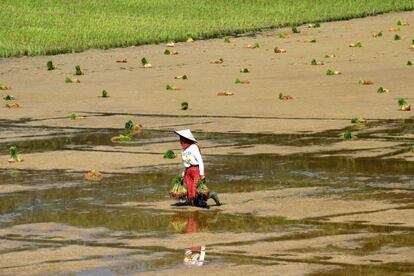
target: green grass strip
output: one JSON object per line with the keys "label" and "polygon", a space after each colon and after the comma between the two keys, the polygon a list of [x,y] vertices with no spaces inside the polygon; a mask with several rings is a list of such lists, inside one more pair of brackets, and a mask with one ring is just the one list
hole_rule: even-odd
{"label": "green grass strip", "polygon": [[203,39],[285,26],[295,26],[305,23],[349,19],[393,11],[414,10],[414,0],[338,0],[334,2],[325,0],[300,1],[294,0],[188,0],[42,0],[1,0],[0,35],[0,57],[31,55],[45,55],[85,50],[91,48],[107,48],[158,43],[172,40],[183,41],[189,36],[198,39]]}

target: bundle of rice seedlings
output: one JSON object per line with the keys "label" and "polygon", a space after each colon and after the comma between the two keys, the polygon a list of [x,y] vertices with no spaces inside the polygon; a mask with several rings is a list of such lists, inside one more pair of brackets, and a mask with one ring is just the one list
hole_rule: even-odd
{"label": "bundle of rice seedlings", "polygon": [[260,48],[259,42],[258,44],[257,42],[253,44],[248,44],[246,47],[250,49]]}
{"label": "bundle of rice seedlings", "polygon": [[188,102],[184,101],[185,102],[181,102],[181,110],[187,110],[189,106]]}
{"label": "bundle of rice seedlings", "polygon": [[178,52],[173,50],[171,51],[168,49],[167,48],[164,52],[164,55],[177,55],[178,53]]}
{"label": "bundle of rice seedlings", "polygon": [[398,104],[399,106],[401,111],[410,111],[411,109],[411,105],[409,104],[408,103],[406,100],[407,99],[401,98],[399,99],[398,100]]}
{"label": "bundle of rice seedlings", "polygon": [[375,32],[371,33],[371,35],[373,38],[382,37],[383,35],[383,33],[382,32],[374,33]]}
{"label": "bundle of rice seedlings", "polygon": [[127,58],[123,58],[125,59],[117,60],[116,59],[116,63],[127,63]]}
{"label": "bundle of rice seedlings", "polygon": [[246,80],[241,80],[238,78],[236,78],[235,83],[236,84],[250,84],[250,81]]}
{"label": "bundle of rice seedlings", "polygon": [[324,65],[324,62],[323,61],[319,61],[315,59],[312,59],[311,64],[312,65]]}
{"label": "bundle of rice seedlings", "polygon": [[187,80],[188,79],[187,75],[178,75],[180,76],[176,76],[173,78],[178,79]]}
{"label": "bundle of rice seedlings", "polygon": [[413,38],[411,44],[412,44],[409,48],[409,49],[414,50],[414,39]]}
{"label": "bundle of rice seedlings", "polygon": [[354,48],[361,48],[362,47],[362,43],[359,41],[355,43],[349,45],[349,47]]}
{"label": "bundle of rice seedlings", "polygon": [[339,71],[328,69],[326,73],[326,75],[330,76],[335,75],[339,75],[342,73]]}
{"label": "bundle of rice seedlings", "polygon": [[17,147],[15,146],[11,146],[9,149],[9,151],[10,157],[8,161],[9,163],[22,162],[23,160],[17,152]]}
{"label": "bundle of rice seedlings", "polygon": [[231,42],[230,38],[226,37],[224,39],[224,43],[231,43]]}
{"label": "bundle of rice seedlings", "polygon": [[293,33],[300,33],[300,32],[296,26],[293,26],[291,29]]}
{"label": "bundle of rice seedlings", "polygon": [[78,75],[83,75],[84,74],[80,67],[80,65],[76,65],[75,68],[75,72],[76,70],[75,74]]}
{"label": "bundle of rice seedlings", "polygon": [[115,143],[119,143],[131,141],[132,139],[131,135],[129,134],[125,135],[121,134],[120,135],[112,137],[111,140],[111,142]]}
{"label": "bundle of rice seedlings", "polygon": [[106,98],[110,97],[107,91],[106,90],[102,90],[101,96],[102,98]]}
{"label": "bundle of rice seedlings", "polygon": [[223,91],[219,92],[218,91],[217,96],[232,96],[235,94],[233,92]]}
{"label": "bundle of rice seedlings", "polygon": [[172,159],[176,158],[177,155],[173,152],[175,151],[169,150],[168,150],[164,153],[163,158],[166,159]]}
{"label": "bundle of rice seedlings", "polygon": [[134,124],[132,120],[128,120],[125,124],[125,127],[123,127],[127,130],[133,130],[134,128]]}
{"label": "bundle of rice seedlings", "polygon": [[6,102],[5,107],[11,109],[16,109],[20,107],[21,106],[17,103],[7,103]]}
{"label": "bundle of rice seedlings", "polygon": [[289,34],[287,33],[280,33],[278,34],[279,38],[286,39],[284,38],[289,38]]}
{"label": "bundle of rice seedlings", "polygon": [[102,180],[103,178],[103,174],[95,169],[91,169],[91,170],[85,173],[84,178],[89,181],[98,182]]}
{"label": "bundle of rice seedlings", "polygon": [[354,124],[362,124],[366,122],[366,120],[360,117],[355,117],[351,119],[351,123]]}
{"label": "bundle of rice seedlings", "polygon": [[212,64],[222,64],[224,62],[223,58],[218,58],[220,59],[210,61],[209,63]]}
{"label": "bundle of rice seedlings", "polygon": [[47,70],[49,70],[50,71],[55,69],[55,67],[52,61],[51,60],[47,62]]}
{"label": "bundle of rice seedlings", "polygon": [[287,51],[285,49],[276,47],[274,49],[274,53],[286,53]]}
{"label": "bundle of rice seedlings", "polygon": [[8,101],[10,101],[15,100],[14,96],[7,94],[9,95],[4,96],[3,99],[3,100]]}
{"label": "bundle of rice seedlings", "polygon": [[12,90],[12,87],[4,84],[0,83],[0,90]]}
{"label": "bundle of rice seedlings", "polygon": [[352,133],[348,130],[346,130],[343,134],[342,136],[344,140],[351,140],[352,138]]}
{"label": "bundle of rice seedlings", "polygon": [[188,37],[186,42],[189,43],[190,43],[194,42],[194,39],[190,36]]}
{"label": "bundle of rice seedlings", "polygon": [[410,25],[406,22],[399,20],[397,22],[397,26],[407,26]]}
{"label": "bundle of rice seedlings", "polygon": [[318,41],[314,38],[310,40],[304,40],[305,43],[315,43]]}
{"label": "bundle of rice seedlings", "polygon": [[320,23],[318,22],[314,23],[311,23],[306,26],[309,28],[319,28],[320,27]]}
{"label": "bundle of rice seedlings", "polygon": [[389,32],[395,32],[400,31],[400,30],[399,26],[398,28],[392,27],[390,29],[389,27]]}
{"label": "bundle of rice seedlings", "polygon": [[372,85],[373,83],[373,81],[369,80],[360,80],[359,79],[358,84],[365,85]]}
{"label": "bundle of rice seedlings", "polygon": [[379,87],[377,91],[377,93],[381,94],[384,93],[388,93],[389,91],[389,90],[382,87]]}
{"label": "bundle of rice seedlings", "polygon": [[175,47],[175,45],[174,41],[170,41],[172,42],[167,43],[166,46],[169,47]]}
{"label": "bundle of rice seedlings", "polygon": [[412,66],[413,64],[413,62],[411,61],[407,61],[406,65],[408,66]]}
{"label": "bundle of rice seedlings", "polygon": [[249,73],[249,69],[247,68],[241,68],[240,71],[242,73]]}
{"label": "bundle of rice seedlings", "polygon": [[165,86],[166,91],[167,90],[179,90],[179,88],[175,86],[168,84]]}
{"label": "bundle of rice seedlings", "polygon": [[152,66],[147,60],[144,56],[141,60],[141,63],[144,68],[152,68]]}
{"label": "bundle of rice seedlings", "polygon": [[183,178],[179,175],[177,175],[172,179],[171,186],[169,193],[170,198],[174,199],[179,200],[185,199],[187,195],[187,189],[183,182]]}
{"label": "bundle of rice seedlings", "polygon": [[65,83],[80,83],[80,80],[78,79],[73,78],[75,79],[73,79],[69,77],[66,77],[65,79]]}
{"label": "bundle of rice seedlings", "polygon": [[70,113],[69,118],[72,120],[76,120],[80,117],[75,113]]}
{"label": "bundle of rice seedlings", "polygon": [[170,224],[176,233],[185,233],[187,230],[188,220],[186,217],[179,215],[177,216],[173,216],[170,222]]}
{"label": "bundle of rice seedlings", "polygon": [[280,92],[278,95],[279,100],[291,100],[294,98],[288,95],[284,95],[284,94]]}
{"label": "bundle of rice seedlings", "polygon": [[394,35],[394,40],[401,40],[401,36],[397,34]]}
{"label": "bundle of rice seedlings", "polygon": [[333,58],[337,56],[334,54],[327,54],[323,57],[326,58]]}
{"label": "bundle of rice seedlings", "polygon": [[196,190],[197,194],[198,194],[204,197],[205,198],[207,198],[209,194],[209,189],[205,183],[200,179],[199,179],[197,183],[197,187]]}

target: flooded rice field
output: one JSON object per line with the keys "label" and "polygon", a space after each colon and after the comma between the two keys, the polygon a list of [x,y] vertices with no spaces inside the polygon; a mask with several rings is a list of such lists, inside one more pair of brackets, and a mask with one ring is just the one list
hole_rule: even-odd
{"label": "flooded rice field", "polygon": [[[83,177],[85,170],[67,169],[35,169],[18,166],[0,169],[0,255],[0,274],[53,274],[63,271],[83,275],[130,275],[138,273],[197,273],[191,270],[214,274],[224,271],[230,274],[246,272],[293,274],[334,274],[339,275],[362,274],[394,275],[414,271],[414,164],[397,156],[411,154],[414,130],[412,120],[391,120],[387,121],[373,121],[362,127],[351,127],[360,141],[371,140],[394,144],[382,154],[352,155],[357,150],[330,148],[338,139],[343,130],[306,134],[279,135],[275,134],[196,133],[205,152],[209,188],[218,193],[225,205],[219,207],[211,203],[210,210],[175,206],[168,196],[171,178],[177,173],[179,160],[175,159],[172,163],[148,165],[134,171],[134,163],[126,170],[104,172],[104,179],[98,183],[87,182]],[[15,144],[27,159],[40,154],[52,153],[64,156],[69,152],[114,152],[137,156],[152,155],[163,158],[158,148],[167,149],[176,144],[176,137],[169,131],[145,130],[137,134],[131,142],[113,145],[109,139],[121,131],[81,128],[60,128],[24,126],[21,122],[2,122],[0,126],[3,133],[27,133],[0,139],[1,149]],[[205,246],[205,261],[202,267],[189,267],[182,264],[186,250],[195,250]],[[291,147],[300,149],[279,155],[277,151],[261,152],[260,146]],[[244,154],[255,147],[257,154]],[[318,151],[305,151],[312,147],[320,147]]]}

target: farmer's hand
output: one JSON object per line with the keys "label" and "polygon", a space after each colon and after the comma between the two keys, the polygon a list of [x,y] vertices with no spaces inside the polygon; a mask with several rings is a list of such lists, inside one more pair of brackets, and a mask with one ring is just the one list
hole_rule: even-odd
{"label": "farmer's hand", "polygon": [[205,183],[206,179],[205,175],[201,175],[200,177],[203,183]]}

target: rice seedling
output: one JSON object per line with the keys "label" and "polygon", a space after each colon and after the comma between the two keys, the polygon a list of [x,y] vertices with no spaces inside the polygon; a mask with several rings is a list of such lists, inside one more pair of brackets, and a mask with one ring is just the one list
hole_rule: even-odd
{"label": "rice seedling", "polygon": [[141,63],[144,68],[152,68],[152,66],[147,60],[144,56],[141,60]]}
{"label": "rice seedling", "polygon": [[250,84],[250,81],[246,80],[241,80],[238,78],[236,78],[235,83],[236,84]]}
{"label": "rice seedling", "polygon": [[246,47],[246,48],[253,49],[260,48],[260,44],[256,42],[257,43],[252,44],[248,44]]}
{"label": "rice seedling", "polygon": [[293,33],[300,33],[300,32],[296,26],[293,26],[291,29]]}
{"label": "rice seedling", "polygon": [[0,90],[12,90],[12,87],[4,84],[0,83]]}
{"label": "rice seedling", "polygon": [[372,34],[371,32],[371,36],[374,38],[381,37],[383,36],[383,33],[382,32],[378,32],[378,33],[373,32]]}
{"label": "rice seedling", "polygon": [[360,80],[359,79],[358,84],[365,85],[372,85],[373,83],[373,81],[369,80]]}
{"label": "rice seedling", "polygon": [[410,111],[411,109],[411,105],[405,100],[407,99],[401,98],[398,99],[398,104],[400,109],[398,110],[403,111]]}
{"label": "rice seedling", "polygon": [[186,41],[188,43],[193,43],[194,41],[194,39],[190,36],[189,36]]}
{"label": "rice seedling", "polygon": [[274,53],[286,53],[287,51],[285,49],[276,47],[274,49]]}
{"label": "rice seedling", "polygon": [[209,63],[212,64],[222,64],[224,62],[223,58],[220,57],[219,59],[210,61]]}
{"label": "rice seedling", "polygon": [[408,66],[412,66],[413,64],[413,62],[411,61],[407,61],[406,65]]}
{"label": "rice seedling", "polygon": [[319,61],[315,59],[312,59],[311,64],[312,65],[324,65],[324,62],[323,61]]}
{"label": "rice seedling", "polygon": [[168,84],[165,86],[166,91],[167,90],[179,90],[179,88],[175,86]]}
{"label": "rice seedling", "polygon": [[50,71],[55,69],[55,67],[52,61],[50,61],[52,60],[48,61],[46,65],[47,65],[47,70],[49,70]]}
{"label": "rice seedling", "polygon": [[175,151],[169,150],[168,150],[164,153],[163,158],[166,159],[172,159],[176,158],[177,155],[173,152]]}
{"label": "rice seedling", "polygon": [[380,87],[377,89],[377,93],[381,94],[386,93],[390,92],[389,91],[389,90],[382,87]]}
{"label": "rice seedling", "polygon": [[354,124],[362,124],[366,122],[366,120],[360,117],[355,117],[351,119],[351,123]]}
{"label": "rice seedling", "polygon": [[231,43],[230,38],[226,37],[224,39],[224,43]]}
{"label": "rice seedling", "polygon": [[400,28],[391,27],[390,29],[389,27],[389,32],[396,32],[400,31]]}
{"label": "rice seedling", "polygon": [[342,135],[343,139],[346,140],[351,140],[353,138],[352,133],[348,130],[346,130]]}
{"label": "rice seedling", "polygon": [[120,135],[112,137],[111,140],[112,143],[119,143],[131,141],[132,139],[131,135],[129,134],[125,135],[121,134]]}
{"label": "rice seedling", "polygon": [[187,80],[188,79],[187,75],[178,75],[180,76],[176,76],[173,78],[178,79]]}
{"label": "rice seedling", "polygon": [[330,76],[335,75],[339,75],[342,73],[339,71],[328,69],[326,73],[326,75]]}
{"label": "rice seedling", "polygon": [[170,41],[172,42],[167,43],[166,46],[169,47],[175,47],[175,45],[174,41]]}
{"label": "rice seedling", "polygon": [[6,102],[5,107],[11,109],[15,109],[20,108],[20,105],[17,103],[7,103]]}
{"label": "rice seedling", "polygon": [[80,83],[80,80],[78,79],[73,78],[75,79],[73,79],[69,77],[66,77],[65,79],[65,83]]}
{"label": "rice seedling", "polygon": [[284,39],[289,38],[289,34],[287,33],[280,33],[278,34],[279,38]]}
{"label": "rice seedling", "polygon": [[327,54],[323,57],[326,58],[333,58],[337,56],[334,54]]}
{"label": "rice seedling", "polygon": [[8,101],[16,100],[15,99],[15,97],[11,95],[7,94],[9,95],[4,96],[3,99],[3,100]]}
{"label": "rice seedling", "polygon": [[185,102],[181,102],[181,110],[188,110],[189,106],[188,102],[184,101]]}
{"label": "rice seedling", "polygon": [[75,75],[83,75],[84,73],[81,69],[80,65],[76,65],[75,68]]}
{"label": "rice seedling", "polygon": [[169,193],[170,198],[178,200],[182,200],[182,199],[186,198],[187,194],[187,189],[183,181],[183,177],[179,175],[177,175],[172,179],[171,186]]}
{"label": "rice seedling", "polygon": [[411,46],[410,45],[409,49],[414,50],[414,39],[412,39]]}
{"label": "rice seedling", "polygon": [[249,73],[249,69],[247,68],[241,68],[240,71],[242,73]]}
{"label": "rice seedling", "polygon": [[304,40],[305,43],[315,43],[318,41],[314,38],[309,40]]}
{"label": "rice seedling", "polygon": [[72,120],[77,120],[79,116],[75,113],[70,113],[69,118]]}
{"label": "rice seedling", "polygon": [[284,94],[280,92],[278,95],[278,99],[281,100],[291,100],[294,98],[288,95],[284,95]]}
{"label": "rice seedling", "polygon": [[221,91],[217,93],[217,96],[231,96],[236,95],[232,92],[225,91]]}
{"label": "rice seedling", "polygon": [[9,149],[9,154],[10,156],[8,161],[9,163],[22,162],[23,160],[17,152],[17,147],[15,146],[11,146]]}
{"label": "rice seedling", "polygon": [[318,22],[314,23],[311,23],[306,26],[309,28],[319,28],[320,27],[320,23]]}
{"label": "rice seedling", "polygon": [[102,90],[101,97],[104,98],[109,98],[110,97],[107,91],[106,90]]}
{"label": "rice seedling", "polygon": [[124,128],[127,130],[132,130],[134,128],[134,124],[132,120],[128,120],[125,124]]}
{"label": "rice seedling", "polygon": [[394,35],[394,40],[401,40],[401,36],[397,34]]}
{"label": "rice seedling", "polygon": [[209,189],[205,183],[206,182],[203,182],[200,178],[197,183],[196,191],[197,193],[198,194],[204,197],[205,198],[207,198],[209,195]]}
{"label": "rice seedling", "polygon": [[173,50],[171,51],[168,49],[167,48],[164,52],[164,55],[178,55],[178,52]]}
{"label": "rice seedling", "polygon": [[397,26],[407,26],[410,25],[406,22],[399,20],[397,22]]}
{"label": "rice seedling", "polygon": [[123,58],[125,59],[117,60],[116,59],[116,63],[127,63],[127,58]]}
{"label": "rice seedling", "polygon": [[95,169],[91,169],[91,170],[85,173],[84,178],[89,181],[96,182],[98,182],[102,180],[103,178],[103,174]]}
{"label": "rice seedling", "polygon": [[349,47],[354,48],[361,48],[362,46],[362,44],[359,40],[358,42],[351,44],[349,44]]}

